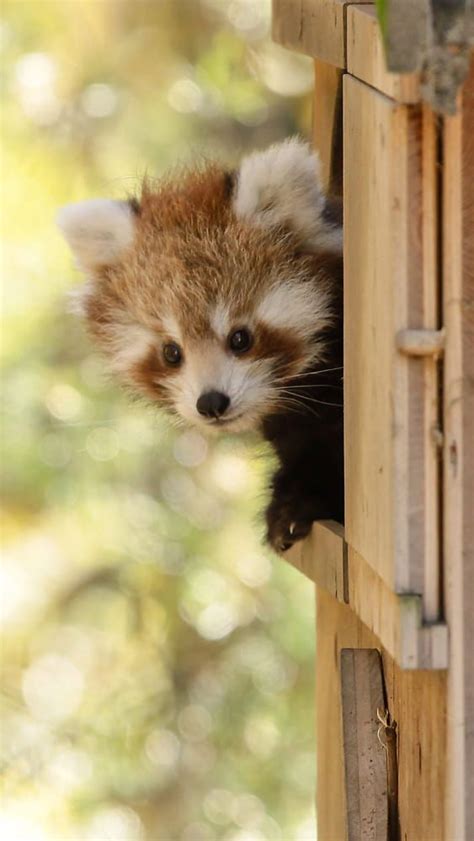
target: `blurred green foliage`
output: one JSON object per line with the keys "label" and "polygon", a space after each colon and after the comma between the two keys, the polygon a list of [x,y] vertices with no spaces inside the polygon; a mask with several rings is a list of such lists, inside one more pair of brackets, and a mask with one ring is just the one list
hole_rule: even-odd
{"label": "blurred green foliage", "polygon": [[4,635],[2,658],[3,757],[2,838],[20,841],[294,841],[313,838],[313,609],[311,585],[262,547],[259,518],[270,456],[259,442],[225,439],[211,444],[193,430],[173,429],[156,410],[132,402],[108,381],[80,326],[66,310],[66,292],[78,279],[53,223],[55,208],[66,202],[94,195],[120,196],[133,190],[144,171],[158,174],[175,163],[206,155],[235,160],[243,152],[308,127],[311,64],[270,44],[267,0],[161,0],[153,2],[67,0],[4,2],[0,34],[4,99],[2,114],[4,172],[2,190],[4,279],[2,481],[5,558],[1,570]]}
{"label": "blurred green foliage", "polygon": [[384,38],[386,37],[387,31],[387,11],[388,13],[387,4],[387,0],[375,0],[375,2],[378,18],[380,25]]}

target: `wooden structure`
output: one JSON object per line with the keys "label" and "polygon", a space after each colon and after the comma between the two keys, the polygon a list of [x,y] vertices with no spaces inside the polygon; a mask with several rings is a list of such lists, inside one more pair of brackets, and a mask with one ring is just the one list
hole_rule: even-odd
{"label": "wooden structure", "polygon": [[287,559],[315,582],[317,605],[317,801],[318,841],[469,841],[474,831],[474,657],[469,650],[474,638],[474,73],[472,69],[459,94],[457,114],[439,118],[422,99],[423,87],[419,76],[388,74],[374,6],[342,0],[273,0],[273,36],[281,45],[311,55],[315,59],[314,144],[321,154],[324,176],[333,189],[343,191],[345,258],[345,456],[346,527],[330,522],[314,524],[311,537],[288,552]]}

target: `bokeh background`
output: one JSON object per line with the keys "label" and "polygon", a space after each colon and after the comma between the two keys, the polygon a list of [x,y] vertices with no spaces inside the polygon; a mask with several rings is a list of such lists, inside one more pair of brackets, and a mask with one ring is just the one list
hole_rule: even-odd
{"label": "bokeh background", "polygon": [[68,253],[53,225],[55,209],[65,202],[97,195],[123,197],[145,172],[158,175],[174,163],[215,155],[234,163],[242,153],[298,131],[309,133],[311,63],[272,45],[269,35],[270,3],[265,0],[64,0],[3,2],[0,37],[3,90],[2,129],[3,388],[2,471],[4,561],[1,568],[3,794],[0,836],[8,841],[307,841],[314,838],[313,667],[314,645],[312,586],[262,546],[261,511],[271,457],[259,441],[227,438],[211,444],[195,431],[173,429],[155,409],[131,402],[104,376],[102,364],[65,305],[66,291],[79,281]]}

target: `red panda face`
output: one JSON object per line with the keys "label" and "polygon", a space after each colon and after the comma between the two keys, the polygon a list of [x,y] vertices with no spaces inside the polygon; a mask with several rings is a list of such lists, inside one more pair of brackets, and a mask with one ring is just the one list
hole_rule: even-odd
{"label": "red panda face", "polygon": [[316,159],[302,143],[290,141],[245,159],[235,179],[214,166],[155,188],[146,183],[138,203],[95,201],[64,208],[58,221],[88,279],[77,296],[90,331],[109,360],[110,366],[125,382],[187,422],[212,430],[240,431],[255,428],[269,414],[285,407],[285,381],[325,361],[325,335],[332,322],[333,264],[340,259],[341,232],[323,220],[324,198],[319,188]]}

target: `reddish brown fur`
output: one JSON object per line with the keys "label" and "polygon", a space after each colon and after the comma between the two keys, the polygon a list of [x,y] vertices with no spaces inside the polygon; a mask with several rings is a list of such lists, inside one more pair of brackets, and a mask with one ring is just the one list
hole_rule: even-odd
{"label": "reddish brown fur", "polygon": [[[107,240],[107,231],[100,219],[92,245],[83,252],[87,267],[93,266],[82,301],[89,329],[122,377],[136,389],[191,422],[207,428],[229,422],[234,431],[259,428],[273,445],[281,465],[272,482],[273,498],[267,511],[268,539],[275,547],[283,548],[309,531],[313,518],[343,518],[343,448],[341,390],[342,364],[342,261],[339,243],[331,253],[331,239],[323,229],[320,250],[315,247],[316,236],[305,237],[306,224],[298,234],[298,178],[293,198],[284,194],[280,215],[271,228],[262,226],[250,200],[239,212],[232,196],[232,178],[220,167],[213,165],[161,184],[144,183],[141,196],[130,204],[134,215],[130,238],[120,210],[114,216],[125,243],[113,265],[101,265],[101,238]],[[163,352],[164,343],[179,343],[183,364],[166,364]],[[231,350],[231,337],[234,330],[247,330],[250,344],[242,353]],[[202,398],[214,396],[228,401],[224,409],[203,410]],[[266,209],[273,212],[279,203],[277,194]],[[315,205],[315,232],[321,223]],[[327,222],[341,231],[338,219]],[[325,213],[332,210],[332,202],[326,202]],[[73,244],[78,233],[70,234]]]}

